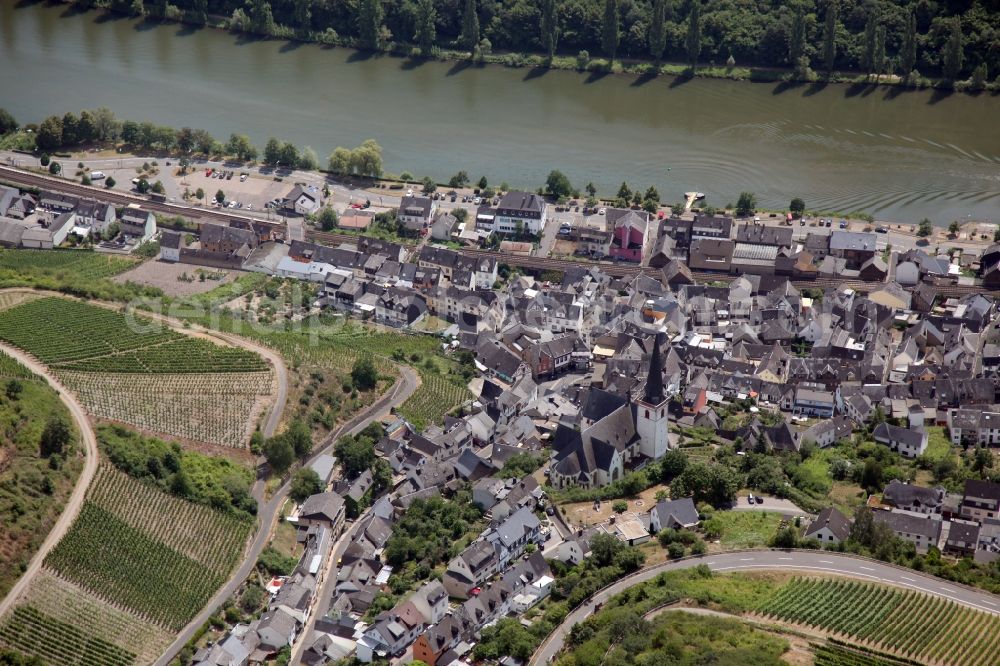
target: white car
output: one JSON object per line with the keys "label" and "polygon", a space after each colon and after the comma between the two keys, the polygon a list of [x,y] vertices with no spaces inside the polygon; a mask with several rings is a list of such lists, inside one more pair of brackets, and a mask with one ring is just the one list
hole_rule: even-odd
{"label": "white car", "polygon": [[100,180],[105,178],[107,176],[101,171],[92,171],[90,175],[91,180]]}
{"label": "white car", "polygon": [[236,206],[236,201],[230,201],[228,204],[228,208],[235,208]]}
{"label": "white car", "polygon": [[473,203],[476,205],[480,205],[482,202],[482,198],[477,196],[473,199]]}
{"label": "white car", "polygon": [[241,182],[245,182],[247,180],[248,176],[248,174],[242,174],[240,178]]}
{"label": "white car", "polygon": [[409,189],[407,189],[406,196],[411,197],[409,196],[413,196],[413,189],[411,188]]}
{"label": "white car", "polygon": [[598,214],[600,215],[604,215],[606,214],[606,210],[605,208],[601,208],[598,210]]}

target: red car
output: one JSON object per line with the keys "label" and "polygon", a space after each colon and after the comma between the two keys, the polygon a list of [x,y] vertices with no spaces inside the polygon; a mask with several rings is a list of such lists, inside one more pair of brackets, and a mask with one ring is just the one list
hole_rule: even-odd
{"label": "red car", "polygon": [[205,173],[206,177],[210,177],[213,172],[213,169],[211,168],[207,168]]}

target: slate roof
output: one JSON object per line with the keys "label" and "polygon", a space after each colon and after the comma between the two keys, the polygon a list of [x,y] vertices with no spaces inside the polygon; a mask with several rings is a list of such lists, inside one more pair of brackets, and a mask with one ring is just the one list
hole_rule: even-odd
{"label": "slate roof", "polygon": [[829,529],[839,541],[846,541],[850,535],[851,525],[850,520],[834,507],[827,507],[820,512],[803,535],[807,538],[814,536],[816,532],[825,527]]}

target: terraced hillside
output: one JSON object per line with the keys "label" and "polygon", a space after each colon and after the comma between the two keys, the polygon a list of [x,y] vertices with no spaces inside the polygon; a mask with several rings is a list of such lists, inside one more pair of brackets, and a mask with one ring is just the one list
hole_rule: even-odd
{"label": "terraced hillside", "polygon": [[88,492],[87,499],[73,527],[46,559],[43,574],[35,579],[14,610],[0,621],[0,645],[39,657],[51,664],[91,664],[112,666],[151,662],[221,585],[238,562],[254,524],[252,520],[173,497],[104,463]]}
{"label": "terraced hillside", "polygon": [[0,339],[24,349],[52,368],[93,415],[147,430],[228,447],[245,447],[256,421],[274,390],[274,374],[261,356],[238,347],[223,346],[210,339],[189,336],[131,312],[120,312],[54,296],[16,302],[0,312]]}

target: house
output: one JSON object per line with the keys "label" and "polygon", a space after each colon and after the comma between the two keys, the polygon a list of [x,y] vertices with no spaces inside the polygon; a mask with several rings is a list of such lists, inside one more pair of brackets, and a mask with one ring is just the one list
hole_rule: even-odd
{"label": "house", "polygon": [[960,408],[948,411],[947,422],[952,444],[961,445],[1000,445],[1000,412],[987,411],[973,408]]}
{"label": "house", "polygon": [[906,457],[913,458],[921,454],[926,450],[928,442],[928,432],[921,430],[900,427],[883,422],[877,425],[873,432],[873,439]]}
{"label": "house", "polygon": [[692,271],[701,270],[724,272],[730,271],[735,245],[733,241],[728,239],[698,238],[692,240],[689,253],[688,266]]}
{"label": "house", "polygon": [[524,233],[536,235],[541,233],[546,223],[546,205],[544,200],[540,195],[518,191],[511,191],[503,196],[497,206],[494,221],[494,231],[505,234]]}
{"label": "house", "polygon": [[183,235],[179,233],[171,231],[162,231],[160,241],[160,260],[171,262],[176,262],[180,261],[180,251],[184,243]]}
{"label": "house", "polygon": [[888,272],[888,268],[882,258],[878,256],[874,256],[865,262],[861,267],[859,271],[859,279],[870,282],[882,282],[886,279]]}
{"label": "house", "polygon": [[969,479],[965,481],[963,498],[960,507],[960,514],[962,518],[979,522],[989,519],[1000,518],[1000,484],[984,481]]}
{"label": "house", "polygon": [[856,232],[840,230],[832,230],[829,241],[829,255],[846,260],[848,268],[857,269],[870,259],[874,257],[876,252],[877,238],[875,233]]}
{"label": "house", "polygon": [[850,436],[853,430],[852,422],[847,416],[839,415],[832,418],[822,420],[812,425],[801,433],[801,441],[814,441],[821,448],[831,446],[837,442]]}
{"label": "house", "polygon": [[736,241],[742,243],[789,248],[792,246],[793,229],[788,227],[757,224],[746,224],[738,226]]}
{"label": "house", "polygon": [[58,214],[47,226],[26,227],[21,235],[21,243],[23,247],[35,249],[52,249],[62,244],[74,226],[75,214],[70,212]]}
{"label": "house", "polygon": [[625,261],[636,263],[642,262],[649,233],[650,221],[648,213],[626,209],[608,208],[606,212],[606,224],[613,230],[612,239],[609,251],[611,257]]}
{"label": "house", "polygon": [[328,527],[334,535],[339,535],[343,527],[345,516],[344,500],[335,492],[323,492],[308,497],[302,505],[299,512],[298,523],[299,527],[320,526]]}
{"label": "house", "polygon": [[449,596],[461,599],[467,599],[474,589],[499,572],[500,559],[494,544],[487,540],[479,540],[472,544],[449,562],[448,567],[441,581]]}
{"label": "house", "polygon": [[911,302],[911,294],[906,290],[897,282],[889,282],[868,293],[868,300],[879,305],[882,305],[893,310],[909,310]]}
{"label": "house", "polygon": [[497,279],[498,263],[493,257],[468,257],[458,252],[445,248],[428,245],[424,245],[420,250],[417,261],[419,266],[423,268],[439,268],[442,277],[450,282],[457,273],[465,271],[472,273],[475,279],[475,288],[480,289],[492,289]]}
{"label": "house", "polygon": [[418,322],[426,315],[428,310],[425,298],[420,294],[395,287],[391,287],[379,296],[376,302],[376,319],[379,323],[396,328],[403,328],[411,326]]}
{"label": "house", "polygon": [[410,232],[421,232],[431,225],[431,221],[436,209],[436,202],[429,197],[417,196],[404,196],[397,211],[397,222]]}
{"label": "house", "polygon": [[452,240],[452,236],[459,224],[457,219],[452,213],[441,213],[437,214],[431,226],[431,238],[438,241],[447,241]]}
{"label": "house", "polygon": [[413,659],[421,661],[429,666],[438,666],[440,660],[444,654],[457,646],[466,635],[469,622],[462,614],[457,613],[448,616],[442,621],[424,632],[414,643],[412,649]]}
{"label": "house", "polygon": [[929,516],[923,517],[907,513],[892,511],[877,510],[872,514],[875,521],[885,524],[898,537],[913,543],[918,553],[926,554],[930,547],[937,547],[940,538],[942,527],[942,521]]}
{"label": "house", "polygon": [[311,185],[295,185],[289,193],[284,197],[282,207],[286,214],[292,214],[301,216],[317,214],[322,206],[322,194],[319,189]]}
{"label": "house", "polygon": [[894,479],[883,489],[883,502],[888,505],[907,512],[938,516],[941,512],[945,496],[944,488],[928,488],[905,483]]}
{"label": "house", "polygon": [[815,538],[823,544],[838,544],[847,540],[850,536],[851,526],[850,520],[834,507],[827,507],[821,511],[808,527],[804,534],[804,538]]}
{"label": "house", "polygon": [[259,236],[251,230],[233,227],[226,225],[205,223],[201,225],[199,238],[202,249],[229,255],[239,253],[245,249],[255,249],[259,243]]}
{"label": "house", "polygon": [[813,416],[819,418],[831,418],[834,413],[835,400],[833,392],[800,384],[795,387],[792,411],[796,415]]}
{"label": "house", "polygon": [[421,614],[426,625],[436,625],[444,619],[449,607],[447,592],[441,582],[436,580],[431,580],[423,585],[411,596],[409,600]]}
{"label": "house", "polygon": [[495,528],[486,533],[486,539],[496,547],[500,569],[506,568],[514,558],[519,557],[529,543],[539,543],[541,535],[540,531],[541,525],[539,520],[530,507],[522,507],[506,518]]}
{"label": "house", "polygon": [[700,522],[699,515],[692,498],[684,498],[675,500],[663,500],[657,503],[649,512],[650,531],[654,533],[666,528],[678,529],[695,527]]}
{"label": "house", "polygon": [[958,520],[951,520],[950,527],[945,543],[944,551],[961,557],[973,556],[978,547],[981,527],[978,523]]}
{"label": "house", "polygon": [[279,607],[267,611],[261,617],[256,630],[260,640],[258,649],[264,649],[268,654],[272,654],[293,643],[298,626],[298,622],[293,615],[283,608]]}
{"label": "house", "polygon": [[633,517],[618,516],[610,525],[600,527],[608,534],[609,534],[628,546],[636,546],[649,541],[650,537],[649,531],[640,519]]}
{"label": "house", "polygon": [[151,239],[156,234],[156,223],[154,213],[144,210],[136,204],[129,204],[122,212],[120,223],[121,234],[140,244]]}

